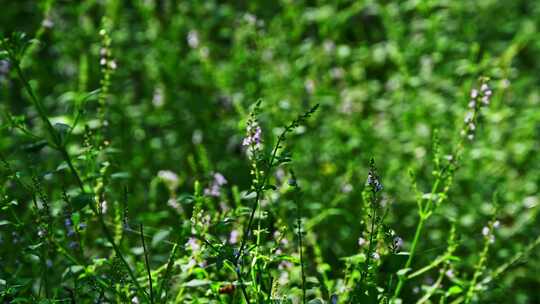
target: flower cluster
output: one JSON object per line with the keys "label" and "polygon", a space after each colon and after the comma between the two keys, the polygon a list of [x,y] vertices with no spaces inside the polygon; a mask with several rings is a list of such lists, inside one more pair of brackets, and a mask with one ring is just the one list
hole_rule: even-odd
{"label": "flower cluster", "polygon": [[257,151],[261,149],[262,145],[262,131],[256,120],[252,119],[251,118],[248,122],[246,129],[246,136],[243,141],[242,145],[249,148],[249,149],[253,151]]}
{"label": "flower cluster", "polygon": [[489,105],[491,100],[492,91],[484,78],[481,82],[480,89],[472,88],[470,95],[470,100],[468,106],[470,110],[467,113],[464,120],[465,126],[462,131],[462,135],[467,137],[469,140],[473,140],[476,128],[476,122],[479,111],[481,107]]}
{"label": "flower cluster", "polygon": [[177,174],[172,171],[168,170],[159,170],[158,175],[159,179],[165,184],[170,191],[174,191],[178,188],[179,184],[179,178]]}
{"label": "flower cluster", "polygon": [[367,179],[367,185],[370,186],[372,191],[374,192],[378,192],[382,190],[383,186],[377,173],[374,165],[374,161],[372,160],[370,164],[370,168]]}
{"label": "flower cluster", "polygon": [[500,222],[497,220],[487,226],[484,226],[482,230],[482,235],[489,240],[490,243],[493,243],[495,241],[494,230],[500,227]]}
{"label": "flower cluster", "polygon": [[111,48],[111,40],[106,30],[103,29],[99,32],[102,37],[103,41],[103,44],[100,50],[100,65],[104,68],[106,68],[110,70],[115,70],[117,67],[116,61],[112,59]]}
{"label": "flower cluster", "polygon": [[204,190],[204,194],[208,196],[219,197],[221,192],[221,187],[226,184],[227,184],[227,181],[223,175],[219,173],[214,173],[213,176],[213,180],[209,187],[205,189]]}
{"label": "flower cluster", "polygon": [[69,247],[72,249],[74,249],[78,247],[78,243],[75,240],[76,232],[74,228],[72,220],[70,215],[68,214],[66,217],[64,221],[64,225],[67,233],[67,237],[70,239],[69,243]]}
{"label": "flower cluster", "polygon": [[195,30],[190,30],[188,34],[186,39],[189,46],[190,47],[194,49],[198,47],[200,44],[199,35],[197,31]]}

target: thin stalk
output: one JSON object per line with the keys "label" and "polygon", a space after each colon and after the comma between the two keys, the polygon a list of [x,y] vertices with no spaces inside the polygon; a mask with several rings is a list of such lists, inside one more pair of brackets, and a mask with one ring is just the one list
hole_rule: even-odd
{"label": "thin stalk", "polygon": [[161,300],[161,295],[163,291],[163,290],[168,284],[170,272],[171,272],[174,264],[174,258],[178,249],[178,244],[174,244],[167,264],[165,272],[159,286],[158,287],[157,291],[158,301]]}
{"label": "thin stalk", "polygon": [[368,254],[366,258],[366,262],[364,266],[364,269],[362,273],[360,278],[361,282],[364,280],[369,271],[369,266],[371,259],[373,248],[373,240],[375,233],[375,225],[376,221],[375,218],[376,214],[376,210],[375,203],[376,195],[374,191],[372,191],[372,199],[371,203],[372,209],[371,219],[372,219],[371,225],[370,236],[368,251]]}
{"label": "thin stalk", "polygon": [[263,181],[262,183],[258,185],[256,192],[256,196],[247,225],[242,236],[240,248],[238,253],[234,261],[233,261],[236,268],[236,273],[239,280],[243,296],[247,303],[250,304],[249,297],[245,288],[241,274],[241,269],[239,263],[243,256],[245,247],[248,239],[251,234],[252,227],[255,213],[259,206],[259,203],[263,193],[266,184],[269,177],[269,173],[274,163],[275,159],[277,155],[277,151],[284,137],[286,130],[278,137],[278,140],[273,150],[268,167],[264,174]]}
{"label": "thin stalk", "polygon": [[[423,209],[422,207],[419,211],[420,218],[418,222],[408,258],[405,264],[404,269],[410,268],[414,257],[419,239],[424,226],[426,221],[431,215],[431,210],[433,199],[433,197],[436,192],[441,181],[441,177],[437,178],[432,187],[430,196],[427,203]],[[400,276],[399,276],[397,285],[393,296],[390,303],[394,303],[399,296],[401,290],[404,284],[408,278],[405,274]]]}
{"label": "thin stalk", "polygon": [[[409,268],[412,262],[415,250],[416,250],[417,244],[421,234],[426,218],[424,217],[420,217],[420,220],[417,226],[414,238],[411,247],[410,253],[405,265],[404,268],[405,269]],[[399,276],[397,285],[391,303],[395,302],[394,301],[399,295],[404,283],[406,280],[406,275],[401,275],[403,276]]]}
{"label": "thin stalk", "polygon": [[303,241],[301,227],[301,211],[299,211],[299,213],[297,221],[298,229],[299,249],[300,260],[301,272],[301,276],[302,282],[301,280],[302,288],[302,294],[303,304],[306,304],[306,290],[305,283],[306,279],[304,266],[303,251]]}
{"label": "thin stalk", "polygon": [[[70,156],[65,147],[65,143],[62,142],[59,135],[52,125],[49,119],[44,106],[37,98],[27,79],[26,79],[18,61],[14,60],[14,65],[18,75],[25,89],[31,98],[31,102],[36,108],[40,117],[47,127],[47,131],[52,138],[55,149],[59,151],[66,162],[77,181],[82,193],[86,193],[83,182],[73,164]],[[103,219],[102,215],[98,212],[96,207],[91,204],[91,208],[98,218],[101,227],[107,239],[111,244],[117,256],[121,259],[129,274],[131,279],[139,292],[146,297],[149,297],[144,290],[143,290],[138,282],[136,277],[131,268],[123,256],[119,248],[115,243],[113,238]]]}
{"label": "thin stalk", "polygon": [[148,276],[150,295],[150,303],[154,304],[154,296],[152,283],[152,279],[150,267],[148,258],[148,254],[144,238],[143,225],[141,222],[140,227],[140,234],[143,247],[146,268]]}

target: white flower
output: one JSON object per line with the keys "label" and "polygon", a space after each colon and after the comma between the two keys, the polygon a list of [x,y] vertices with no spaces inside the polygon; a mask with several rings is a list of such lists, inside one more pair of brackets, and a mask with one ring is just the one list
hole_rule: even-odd
{"label": "white flower", "polygon": [[51,19],[47,18],[42,21],[42,25],[44,28],[48,28],[49,29],[53,27],[54,26],[54,22]]}
{"label": "white flower", "polygon": [[192,48],[196,48],[198,47],[200,42],[199,39],[198,32],[194,30],[190,30],[192,31],[189,31],[187,38],[188,45]]}
{"label": "white flower", "polygon": [[169,189],[169,190],[174,191],[179,185],[179,178],[177,174],[172,171],[168,170],[160,170],[158,173],[158,177],[164,182]]}
{"label": "white flower", "polygon": [[361,247],[363,247],[367,242],[363,237],[359,237],[358,241],[358,245]]}
{"label": "white flower", "polygon": [[311,79],[307,79],[304,84],[306,92],[309,94],[313,94],[313,93],[315,89],[315,82]]}
{"label": "white flower", "polygon": [[235,229],[236,230],[232,230],[229,237],[229,243],[234,244],[236,244],[238,241],[240,235],[239,231]]}
{"label": "white flower", "polygon": [[490,233],[490,231],[489,227],[485,226],[484,226],[482,230],[482,235],[484,236],[488,236]]}

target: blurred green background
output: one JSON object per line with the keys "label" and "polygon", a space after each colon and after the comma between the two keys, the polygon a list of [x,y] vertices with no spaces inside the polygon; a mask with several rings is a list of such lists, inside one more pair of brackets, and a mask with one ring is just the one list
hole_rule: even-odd
{"label": "blurred green background", "polygon": [[[430,220],[415,265],[425,265],[443,251],[451,222],[456,221],[461,244],[458,250],[465,275],[476,261],[473,254],[482,249],[481,229],[491,217],[493,192],[500,193],[502,227],[487,265],[492,268],[502,264],[540,234],[538,188],[540,181],[540,87],[540,34],[536,31],[540,16],[540,1],[473,1],[229,1],[66,1],[2,1],[0,30],[4,35],[20,30],[40,40],[30,48],[24,62],[25,71],[55,122],[73,123],[75,104],[83,93],[100,88],[100,29],[105,28],[111,37],[111,56],[116,64],[104,110],[107,126],[99,125],[98,101],[90,99],[69,148],[76,154],[84,145],[84,125],[102,132],[110,144],[106,149],[111,176],[106,192],[111,201],[121,200],[124,185],[130,190],[129,206],[131,217],[144,221],[148,227],[167,227],[181,218],[167,203],[167,188],[154,182],[160,170],[171,170],[179,176],[178,195],[192,193],[194,180],[211,183],[211,172],[219,172],[241,191],[250,189],[249,163],[241,146],[250,105],[262,98],[261,123],[267,149],[283,126],[316,103],[320,103],[319,112],[289,140],[294,166],[303,189],[307,220],[317,218],[310,227],[330,267],[329,278],[341,277],[345,266],[340,258],[358,253],[357,241],[364,227],[358,217],[365,212],[361,197],[371,156],[375,160],[384,184],[384,198],[392,206],[386,223],[409,244],[417,220],[416,205],[407,170],[417,171],[419,188],[428,193],[432,180],[432,142],[434,130],[439,130],[443,152],[448,155],[457,141],[467,107],[469,91],[480,75],[490,76],[495,98],[484,113],[475,141],[469,145],[448,200]],[[1,119],[0,151],[22,175],[43,174],[46,194],[60,205],[62,187],[76,186],[70,175],[53,173],[63,159],[49,147],[31,155],[20,151],[33,140],[10,128],[4,115]],[[483,297],[482,303],[540,303],[540,257],[538,252],[511,267]],[[44,130],[21,85],[6,62],[0,62],[0,110],[22,116],[35,134],[44,135]],[[278,217],[287,217],[288,204],[277,194],[269,197],[268,210]],[[3,180],[4,190],[14,196],[25,197],[24,193]],[[233,201],[233,194],[228,188],[224,200]],[[1,255],[12,255],[3,247]],[[166,259],[167,247],[160,251]],[[404,290],[406,299],[413,291]]]}

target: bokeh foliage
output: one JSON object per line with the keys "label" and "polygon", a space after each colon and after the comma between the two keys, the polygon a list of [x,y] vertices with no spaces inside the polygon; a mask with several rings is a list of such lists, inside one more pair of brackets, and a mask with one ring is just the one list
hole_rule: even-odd
{"label": "bokeh foliage", "polygon": [[[89,135],[99,133],[107,143],[92,161],[80,157],[78,165],[86,180],[93,180],[103,167],[107,174],[105,194],[110,205],[124,201],[124,189],[128,189],[129,220],[142,223],[164,238],[175,239],[170,230],[190,218],[167,205],[170,193],[157,176],[161,169],[177,173],[180,182],[175,192],[182,204],[189,205],[195,181],[211,185],[213,172],[220,172],[229,181],[225,194],[208,209],[219,210],[220,201],[233,208],[242,205],[239,192],[250,189],[250,166],[241,144],[251,104],[262,98],[260,121],[267,149],[274,141],[283,126],[318,102],[319,112],[292,135],[288,144],[302,192],[307,231],[318,245],[327,268],[320,265],[331,281],[342,277],[345,269],[343,258],[359,253],[357,241],[365,227],[366,204],[361,200],[371,157],[375,158],[384,186],[384,201],[392,206],[385,222],[409,244],[417,219],[415,195],[411,188],[408,170],[416,172],[419,189],[428,193],[432,178],[434,130],[438,130],[443,153],[449,154],[457,142],[472,87],[480,75],[490,76],[494,94],[491,106],[485,110],[475,141],[468,146],[448,198],[428,224],[415,264],[424,266],[444,251],[451,224],[456,224],[461,259],[457,270],[469,275],[482,247],[481,229],[492,218],[494,192],[499,193],[501,226],[486,266],[493,268],[507,261],[539,235],[540,133],[540,74],[540,35],[537,31],[540,3],[533,1],[414,1],[211,1],[81,1],[3,1],[0,30],[6,37],[17,30],[35,38],[21,63],[34,89],[45,105],[52,121],[72,125],[80,105],[85,109],[68,147],[74,155],[82,155]],[[62,215],[63,191],[77,186],[58,153],[47,147],[34,153],[27,150],[36,140],[15,129],[7,118],[21,120],[32,133],[46,137],[45,129],[13,69],[4,61],[0,67],[0,152],[26,181],[38,178],[55,214]],[[540,284],[538,250],[511,267],[481,297],[481,303],[537,303]],[[100,49],[103,45],[102,28],[110,35],[110,54],[116,64],[103,105],[93,96],[83,102],[84,95],[103,87]],[[1,245],[1,280],[30,279],[37,273],[16,265],[19,252],[13,247]],[[2,194],[18,203],[15,209],[21,219],[30,220],[31,197],[3,173],[0,177]],[[294,223],[292,200],[279,191],[268,197],[265,207],[273,221]],[[158,240],[151,246],[154,266],[165,264],[172,246]],[[2,243],[13,243],[7,212],[0,213]],[[404,302],[415,297],[413,287],[424,283],[420,278],[403,291]],[[128,236],[125,245],[141,255],[139,238]],[[231,225],[241,227],[247,216],[239,210]],[[89,228],[86,243],[102,237]],[[54,265],[63,271],[66,262],[57,257]],[[226,230],[212,232],[227,238]]]}

